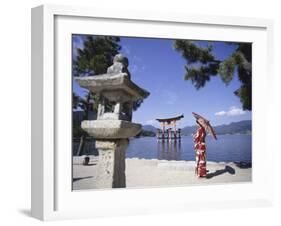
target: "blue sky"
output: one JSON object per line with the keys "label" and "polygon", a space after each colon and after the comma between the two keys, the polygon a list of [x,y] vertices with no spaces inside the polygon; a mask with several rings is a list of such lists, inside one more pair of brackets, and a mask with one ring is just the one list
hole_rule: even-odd
{"label": "blue sky", "polygon": [[[236,74],[230,84],[227,86],[220,80],[219,76],[215,76],[202,88],[198,90],[188,81],[184,81],[185,68],[184,70],[185,61],[181,56],[179,52],[175,51],[172,47],[173,40],[163,39],[141,38],[121,38],[120,44],[122,48],[121,53],[129,58],[129,69],[131,73],[131,78],[136,84],[150,92],[150,96],[146,99],[139,109],[133,113],[133,121],[144,124],[158,125],[156,118],[164,118],[184,114],[184,119],[181,120],[180,126],[194,125],[195,121],[191,113],[193,111],[200,114],[210,120],[213,125],[227,124],[242,120],[251,119],[251,112],[242,110],[241,104],[239,98],[235,96],[233,92],[241,86]],[[223,42],[212,42],[214,48],[214,52],[217,58],[222,60],[232,54],[235,46],[226,44]],[[73,53],[75,58],[77,53],[76,48],[83,48],[83,37],[78,35],[73,35]],[[74,82],[73,90],[77,93],[82,96],[83,90]],[[206,41],[195,42],[204,46],[209,43]]]}

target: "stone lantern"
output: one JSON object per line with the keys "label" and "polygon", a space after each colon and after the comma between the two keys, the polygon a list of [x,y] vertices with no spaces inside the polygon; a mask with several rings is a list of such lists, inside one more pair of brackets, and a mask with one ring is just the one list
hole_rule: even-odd
{"label": "stone lantern", "polygon": [[149,94],[147,91],[141,88],[131,81],[127,66],[128,68],[128,59],[119,54],[114,57],[113,65],[108,68],[106,74],[84,77],[76,77],[75,79],[81,87],[85,88],[99,96],[99,102],[97,116],[97,120],[90,120],[82,121],[81,126],[89,135],[94,137],[96,141],[96,147],[99,153],[98,170],[98,174],[96,180],[96,188],[115,188],[126,187],[125,168],[125,152],[128,145],[128,138],[137,135],[141,130],[141,124],[132,123],[133,102],[139,100],[146,98]]}

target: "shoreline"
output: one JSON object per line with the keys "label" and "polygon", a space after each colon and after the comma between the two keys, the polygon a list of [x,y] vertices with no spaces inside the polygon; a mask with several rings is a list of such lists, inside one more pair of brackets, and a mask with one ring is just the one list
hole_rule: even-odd
{"label": "shoreline", "polygon": [[[242,182],[251,182],[252,178],[252,171],[251,164],[247,165],[240,165],[236,162],[221,162],[207,161],[207,167],[208,173],[206,178],[197,178],[194,172],[194,161],[176,160],[162,160],[154,159],[132,158],[126,158],[126,188],[143,188],[156,187],[179,186],[218,184]],[[92,189],[101,189],[96,186],[98,156],[90,156],[90,160],[89,165],[86,166],[82,165],[84,155],[77,157],[73,157],[73,190]]]}

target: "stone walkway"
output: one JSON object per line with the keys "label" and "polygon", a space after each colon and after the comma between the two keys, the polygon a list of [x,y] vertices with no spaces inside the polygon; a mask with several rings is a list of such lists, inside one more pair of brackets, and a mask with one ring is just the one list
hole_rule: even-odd
{"label": "stone walkway", "polygon": [[[207,169],[209,170],[207,179],[203,178],[198,179],[194,174],[194,162],[188,161],[176,161],[158,160],[154,159],[150,160],[134,158],[131,158],[126,160],[126,186],[131,188],[136,187],[140,188],[143,187],[176,186],[207,184],[219,184],[235,182],[251,182],[252,173],[252,169],[247,167],[242,167],[235,163],[225,163],[207,162]],[[87,189],[94,189],[98,188],[95,182],[97,170],[97,157],[91,156],[89,166],[82,166],[83,159],[80,157],[74,157],[73,162],[73,176],[74,180],[73,187],[74,190]]]}

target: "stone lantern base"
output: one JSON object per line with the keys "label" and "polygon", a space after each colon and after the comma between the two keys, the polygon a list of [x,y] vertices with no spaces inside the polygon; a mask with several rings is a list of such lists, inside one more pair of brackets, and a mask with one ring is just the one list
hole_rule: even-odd
{"label": "stone lantern base", "polygon": [[97,182],[97,187],[102,188],[122,188],[126,187],[125,166],[125,152],[128,145],[128,139],[118,139],[114,140],[96,140],[96,147],[99,153],[98,171]]}

